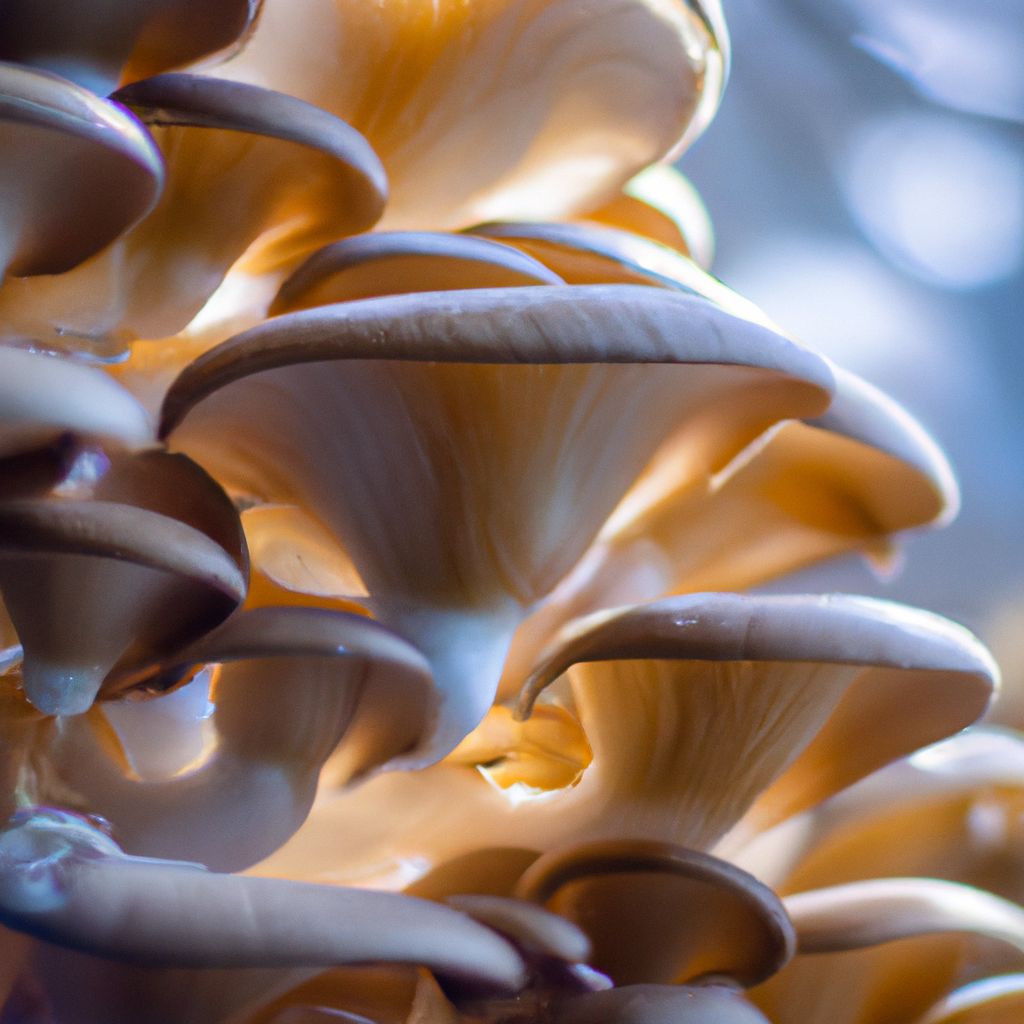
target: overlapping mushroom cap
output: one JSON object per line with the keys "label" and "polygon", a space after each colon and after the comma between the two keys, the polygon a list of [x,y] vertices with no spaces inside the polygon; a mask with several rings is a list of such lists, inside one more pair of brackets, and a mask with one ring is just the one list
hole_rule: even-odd
{"label": "overlapping mushroom cap", "polygon": [[[946,620],[883,602],[841,596],[772,598],[730,593],[824,557],[855,551],[884,566],[898,534],[954,515],[958,494],[945,460],[915,421],[876,390],[796,343],[706,272],[711,248],[706,216],[685,183],[663,165],[703,130],[718,102],[729,59],[726,32],[714,0],[512,0],[375,6],[351,0],[251,3],[168,0],[79,9],[0,0],[0,245],[0,335],[21,348],[0,348],[0,804],[22,808],[0,832],[0,994],[5,1019],[89,1022],[512,1022],[809,1021],[807,977],[830,979],[852,1024],[888,992],[884,943],[900,940],[915,970],[932,951],[932,968],[890,1014],[893,1021],[969,1022],[1019,1005],[1019,977],[965,987],[964,949],[980,974],[1018,970],[1024,930],[1005,826],[994,859],[971,847],[945,881],[910,878],[952,864],[942,843],[907,844],[887,865],[876,791],[909,779],[899,811],[979,835],[978,784],[995,785],[1002,825],[1015,806],[1017,778],[949,740],[975,769],[958,790],[918,763],[883,767],[970,725],[986,710],[997,672],[978,642]],[[128,357],[110,372],[40,350]],[[214,71],[165,72],[246,41]]]}

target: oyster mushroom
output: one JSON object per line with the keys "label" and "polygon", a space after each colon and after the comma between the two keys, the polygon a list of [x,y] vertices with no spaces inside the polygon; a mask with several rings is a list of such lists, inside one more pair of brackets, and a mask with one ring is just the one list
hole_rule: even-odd
{"label": "oyster mushroom", "polygon": [[128,675],[158,658],[159,653],[181,646],[220,623],[240,603],[245,594],[247,558],[236,514],[220,488],[190,460],[157,451],[126,456],[86,494],[62,498],[34,498],[0,502],[0,591],[25,652],[21,673],[26,694],[36,707],[50,715],[78,714],[90,707],[104,681],[114,671]]}
{"label": "oyster mushroom", "polygon": [[[299,504],[339,537],[369,591],[376,616],[427,652],[444,695],[437,732],[419,753],[421,764],[449,752],[490,708],[511,634],[529,606],[547,594],[588,545],[614,507],[669,435],[686,439],[695,481],[713,472],[780,417],[818,412],[826,400],[831,374],[819,359],[757,326],[728,317],[701,300],[646,289],[565,287],[467,290],[370,299],[288,314],[230,340],[187,366],[164,400],[162,432],[175,448],[190,453],[229,486],[271,501]],[[619,425],[613,436],[606,432],[610,417]]]}
{"label": "oyster mushroom", "polygon": [[161,157],[145,129],[131,114],[56,76],[2,62],[0,66],[0,218],[0,276],[57,274],[72,269],[106,246],[152,209],[160,194],[164,177]]}
{"label": "oyster mushroom", "polygon": [[368,137],[387,168],[393,188],[384,223],[391,229],[448,229],[499,218],[557,218],[602,201],[649,163],[675,155],[704,129],[718,105],[725,79],[727,39],[717,0],[700,3],[602,0],[583,9],[572,0],[541,3],[506,0],[483,7],[413,1],[398,8],[375,8],[348,2],[269,0],[245,51],[218,71],[238,79],[288,91],[351,122]]}
{"label": "oyster mushroom", "polygon": [[312,967],[385,961],[426,965],[443,976],[511,992],[525,981],[522,961],[512,947],[492,931],[451,908],[401,895],[212,873],[196,865],[125,856],[111,839],[71,814],[42,809],[20,813],[0,835],[0,919],[8,926],[50,943],[133,964],[164,967]]}
{"label": "oyster mushroom", "polygon": [[[428,667],[421,654],[388,631],[366,618],[310,608],[264,608],[238,613],[218,630],[158,665],[161,674],[175,679],[189,665],[218,664],[211,721],[215,736],[212,753],[187,770],[167,779],[133,779],[107,754],[89,722],[67,723],[51,755],[66,781],[92,810],[110,821],[129,853],[198,861],[218,870],[244,869],[281,846],[303,822],[314,797],[321,768],[339,746],[332,769],[349,779],[382,765],[414,745],[429,725],[436,699]],[[131,733],[120,732],[128,741],[128,750],[160,741],[160,698],[137,705]]]}
{"label": "oyster mushroom", "polygon": [[816,420],[786,423],[704,487],[693,487],[685,444],[665,450],[641,487],[627,497],[580,562],[516,633],[504,672],[501,694],[512,694],[544,646],[567,620],[604,608],[714,587],[741,590],[829,557],[859,550],[884,565],[892,555],[894,535],[912,528],[948,522],[958,510],[959,493],[949,465],[935,443],[902,408],[860,378],[836,368],[836,394],[827,413]]}
{"label": "oyster mushroom", "polygon": [[114,95],[149,127],[167,162],[167,184],[160,202],[146,219],[114,245],[69,274],[38,281],[12,281],[0,291],[0,306],[7,334],[31,335],[56,346],[73,344],[117,352],[136,337],[161,338],[178,332],[192,320],[243,253],[260,273],[286,268],[328,240],[369,229],[381,214],[387,187],[381,164],[363,137],[347,124],[292,97],[251,86],[192,75],[168,74],[137,82]]}
{"label": "oyster mushroom", "polygon": [[123,80],[141,78],[200,59],[239,43],[258,13],[260,0],[119,0],[69,4],[58,0],[6,0],[0,10],[0,60],[21,63],[60,75],[97,93],[108,94]]}
{"label": "oyster mushroom", "polygon": [[795,950],[795,937],[784,908],[773,892],[752,877],[715,857],[668,844],[627,840],[584,844],[550,852],[534,862],[518,882],[515,895],[547,905],[580,926],[595,946],[588,962],[620,984],[693,982],[703,978],[729,978],[733,984],[748,986],[771,976],[789,960]]}
{"label": "oyster mushroom", "polygon": [[[847,597],[754,597],[703,594],[595,615],[564,631],[559,644],[533,673],[520,706],[524,712],[568,670],[568,680],[558,681],[559,702],[575,711],[594,756],[574,785],[548,792],[492,784],[485,779],[494,755],[476,769],[448,761],[422,772],[383,775],[351,793],[325,791],[302,831],[257,870],[313,877],[328,869],[339,877],[373,868],[383,876],[416,859],[427,868],[476,849],[518,847],[542,851],[582,840],[630,838],[672,843],[696,850],[734,849],[771,826],[814,805],[885,764],[968,725],[983,713],[993,690],[996,671],[988,655],[970,635],[945,620],[883,602]],[[352,850],[325,854],[322,845],[341,832],[352,837]],[[400,836],[381,826],[382,807],[406,823]],[[729,847],[715,847],[728,833]]]}
{"label": "oyster mushroom", "polygon": [[692,986],[633,985],[618,987],[609,991],[584,995],[567,1002],[560,1007],[556,1020],[559,1024],[711,1024],[767,1024],[767,1019],[736,991],[724,986]]}
{"label": "oyster mushroom", "polygon": [[337,242],[315,253],[284,282],[269,310],[274,315],[333,303],[383,295],[471,288],[488,288],[543,284],[564,284],[561,278],[540,263],[510,247],[479,238],[452,234],[421,232],[378,232]]}

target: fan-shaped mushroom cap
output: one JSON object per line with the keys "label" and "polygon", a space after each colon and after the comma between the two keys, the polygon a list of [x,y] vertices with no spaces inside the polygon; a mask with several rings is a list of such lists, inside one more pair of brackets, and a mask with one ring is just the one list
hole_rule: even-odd
{"label": "fan-shaped mushroom cap", "polygon": [[1016,973],[982,979],[955,991],[935,1006],[920,1020],[919,1024],[1018,1024],[1024,1014],[1024,974]]}
{"label": "fan-shaped mushroom cap", "polygon": [[244,52],[219,71],[243,80],[285,90],[341,116],[366,133],[387,168],[393,189],[386,216],[387,227],[449,229],[484,220],[515,217],[556,218],[604,199],[645,166],[679,149],[699,134],[717,107],[724,81],[726,37],[716,3],[641,0],[580,6],[572,0],[504,0],[484,6],[413,1],[381,7],[329,0],[270,0]]}
{"label": "fan-shaped mushroom cap", "polygon": [[540,651],[565,621],[604,608],[656,599],[668,594],[717,588],[741,590],[822,559],[857,550],[884,557],[890,552],[892,535],[910,528],[947,521],[956,513],[960,496],[947,461],[933,440],[901,407],[861,379],[836,367],[837,392],[828,412],[816,421],[786,423],[703,488],[695,488],[688,473],[686,448],[667,449],[639,493],[628,497],[576,568],[517,631],[505,668],[501,694],[514,692]]}
{"label": "fan-shaped mushroom cap", "polygon": [[124,856],[110,838],[60,812],[41,810],[19,814],[0,836],[0,918],[7,926],[59,945],[126,962],[161,967],[307,967],[384,961],[425,965],[439,974],[507,991],[518,989],[525,981],[523,964],[513,948],[493,931],[447,907],[399,895],[211,873],[193,864]]}
{"label": "fan-shaped mushroom cap", "polygon": [[[216,733],[216,746],[205,761],[174,778],[149,780],[128,778],[106,754],[86,722],[66,725],[54,755],[67,781],[94,810],[112,823],[127,850],[138,854],[196,860],[221,871],[244,868],[274,851],[299,828],[312,803],[321,767],[341,743],[332,768],[344,780],[379,766],[414,745],[426,729],[434,712],[435,695],[427,663],[415,649],[367,618],[308,608],[266,608],[241,613],[161,667],[173,679],[186,665],[218,663],[211,723]],[[158,697],[136,708],[135,743],[156,742],[163,732]],[[145,711],[157,716],[147,736]]]}
{"label": "fan-shaped mushroom cap", "polygon": [[[529,683],[524,706],[569,668],[571,698],[594,757],[575,786],[542,794],[523,787],[498,788],[467,768],[448,761],[420,774],[388,774],[349,794],[325,792],[303,830],[259,870],[312,876],[329,869],[339,873],[394,870],[417,859],[427,868],[475,848],[519,846],[541,850],[591,838],[647,838],[705,850],[741,820],[744,835],[810,807],[886,763],[967,725],[982,713],[991,694],[995,669],[985,651],[969,634],[945,620],[888,603],[848,597],[747,597],[736,595],[695,595],[593,617],[567,633]],[[325,857],[319,844],[342,832],[352,839],[352,851]],[[380,825],[383,807],[405,823],[400,836]]]}
{"label": "fan-shaped mushroom cap", "polygon": [[283,283],[269,311],[274,315],[337,302],[394,294],[473,288],[513,287],[521,285],[564,284],[561,278],[542,264],[511,247],[470,236],[427,232],[377,232],[337,242],[316,252]]}
{"label": "fan-shaped mushroom cap", "polygon": [[632,985],[613,988],[608,991],[584,995],[564,1002],[559,1008],[554,1019],[558,1024],[768,1024],[767,1019],[731,987],[710,985],[689,986]]}
{"label": "fan-shaped mushroom cap", "polygon": [[70,269],[102,249],[154,207],[163,184],[163,168],[159,152],[136,117],[62,78],[9,64],[0,64],[0,243],[0,282],[6,273],[18,275],[56,274]]}
{"label": "fan-shaped mushroom cap", "polygon": [[[235,337],[192,363],[171,387],[164,404],[163,433],[230,485],[268,500],[295,503],[309,510],[340,538],[366,585],[378,616],[425,649],[446,696],[437,735],[425,757],[446,754],[481,718],[491,704],[509,638],[525,607],[545,595],[574,562],[668,436],[686,437],[694,479],[713,473],[779,417],[822,408],[831,374],[818,358],[753,324],[726,316],[700,300],[646,289],[614,287],[486,289],[371,299],[285,315]],[[612,417],[619,427],[610,441],[606,426]]]}
{"label": "fan-shaped mushroom cap", "polygon": [[52,444],[65,434],[118,447],[135,448],[154,443],[153,429],[145,412],[132,395],[99,369],[31,351],[0,347],[0,460]]}
{"label": "fan-shaped mushroom cap", "polygon": [[519,881],[516,895],[548,905],[568,919],[577,922],[595,946],[588,962],[620,984],[687,982],[704,977],[727,977],[742,985],[756,984],[777,971],[792,955],[796,944],[792,928],[777,896],[751,876],[714,857],[666,844],[626,840],[589,844],[551,852],[534,863]]}
{"label": "fan-shaped mushroom cap", "polygon": [[799,893],[784,900],[797,932],[800,951],[814,955],[798,955],[781,972],[750,994],[751,1000],[780,1024],[870,1024],[883,1010],[890,1020],[915,1024],[964,977],[965,969],[976,975],[1006,969],[1006,962],[1020,963],[1024,933],[1024,913],[1019,906],[979,890],[945,881],[916,878],[887,878]]}
{"label": "fan-shaped mushroom cap", "polygon": [[204,472],[187,458],[156,451],[121,457],[85,496],[55,499],[26,499],[0,503],[0,590],[24,650],[23,679],[27,697],[46,714],[76,714],[88,709],[109,673],[129,674],[219,624],[240,602],[245,594],[247,562],[244,543],[236,516],[226,496]]}
{"label": "fan-shaped mushroom cap", "polygon": [[54,345],[77,343],[116,351],[136,337],[160,338],[176,333],[189,323],[221,283],[230,267],[243,255],[261,270],[284,270],[312,250],[340,236],[369,229],[380,215],[387,189],[383,168],[364,138],[344,122],[291,97],[250,86],[191,75],[169,74],[139,82],[119,91],[115,97],[146,123],[168,160],[167,184],[158,207],[137,228],[73,273],[41,281],[9,282],[0,293],[6,332],[32,335]]}
{"label": "fan-shaped mushroom cap", "polygon": [[190,62],[231,46],[245,33],[258,12],[259,0],[104,0],[73,4],[60,0],[6,0],[0,10],[0,60],[25,64],[61,75],[97,93],[107,94],[123,79],[143,78]]}

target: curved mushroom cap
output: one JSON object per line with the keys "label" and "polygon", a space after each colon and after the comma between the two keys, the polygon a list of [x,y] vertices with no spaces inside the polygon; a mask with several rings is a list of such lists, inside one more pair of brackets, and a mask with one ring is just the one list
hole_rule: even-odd
{"label": "curved mushroom cap", "polygon": [[49,445],[65,434],[118,447],[137,448],[154,442],[153,429],[144,410],[130,393],[97,368],[25,350],[0,347],[0,458],[4,459]]}
{"label": "curved mushroom cap", "polygon": [[[266,608],[238,613],[221,628],[165,662],[161,671],[174,679],[185,666],[216,664],[211,722],[215,736],[212,752],[181,774],[168,778],[131,778],[107,754],[88,723],[68,724],[53,755],[66,779],[91,808],[113,824],[126,849],[136,854],[197,860],[220,871],[245,868],[276,850],[303,823],[313,799],[322,766],[333,753],[333,772],[347,780],[378,767],[413,746],[429,726],[437,699],[423,655],[382,627],[366,618],[310,608]],[[201,701],[195,716],[170,733],[161,719],[162,697],[124,708],[112,705],[110,718],[132,764],[139,763],[133,752],[159,742],[180,743],[191,730],[200,731],[207,712]]]}
{"label": "curved mushroom cap", "polygon": [[688,257],[660,243],[627,231],[586,223],[556,223],[515,221],[487,223],[468,229],[473,235],[503,242],[530,255],[559,275],[569,284],[641,284],[671,289],[705,297],[728,313],[779,332],[777,328],[757,306],[728,288]]}
{"label": "curved mushroom cap", "polygon": [[693,488],[685,445],[666,448],[643,488],[625,500],[576,568],[518,630],[510,651],[500,693],[511,696],[540,651],[566,621],[600,609],[661,598],[665,595],[713,588],[743,590],[817,561],[852,551],[883,559],[891,554],[894,533],[949,520],[956,512],[960,496],[949,465],[936,444],[901,407],[858,377],[836,367],[836,393],[829,411],[816,421],[786,423],[717,476],[707,488]]}
{"label": "curved mushroom cap", "polygon": [[0,503],[0,590],[24,650],[23,679],[28,698],[46,714],[77,714],[87,709],[110,673],[129,674],[219,624],[244,598],[248,558],[241,530],[229,499],[212,479],[187,458],[154,451],[115,458],[107,473],[81,493],[67,498],[25,499]]}
{"label": "curved mushroom cap", "polygon": [[[1018,734],[979,726],[878,771],[793,824],[801,834],[772,880],[785,893],[887,876],[938,877],[973,885],[1019,903],[1024,897],[1024,874],[1020,867],[1024,841],[1024,739]],[[745,867],[761,873],[757,840],[739,855]]]}
{"label": "curved mushroom cap", "polygon": [[164,184],[161,156],[143,126],[127,112],[64,79],[9,64],[0,64],[0,214],[0,282],[5,273],[20,275],[58,274],[75,266],[101,250],[152,209]]}
{"label": "curved mushroom cap", "polygon": [[[727,316],[703,301],[642,288],[542,288],[476,289],[371,299],[285,315],[231,339],[185,368],[165,399],[162,431],[229,485],[267,500],[296,504],[312,513],[339,538],[366,584],[377,616],[427,650],[447,697],[432,757],[446,753],[480,720],[491,703],[510,634],[526,607],[549,591],[578,557],[669,435],[686,437],[694,479],[714,472],[777,419],[824,405],[831,373],[818,358],[760,327]],[[620,426],[611,442],[606,427],[613,418]]]}
{"label": "curved mushroom cap", "polygon": [[270,0],[247,46],[221,73],[287,91],[344,118],[366,133],[387,168],[393,187],[385,222],[390,229],[450,229],[485,220],[517,217],[556,218],[604,199],[645,166],[677,150],[702,131],[717,106],[724,81],[724,23],[707,15],[708,3],[602,0],[583,9],[573,1],[500,0],[485,6],[411,0],[381,8],[350,2]]}
{"label": "curved mushroom cap", "polygon": [[167,182],[161,200],[151,214],[119,242],[68,275],[42,280],[9,282],[0,293],[0,304],[7,334],[28,334],[57,346],[75,343],[116,350],[135,338],[165,338],[187,326],[219,286],[229,270],[244,254],[252,270],[283,271],[323,243],[371,228],[384,206],[387,184],[381,164],[364,138],[344,122],[292,97],[251,86],[193,75],[167,74],[130,85],[113,96],[145,122],[167,160]]}
{"label": "curved mushroom cap", "polygon": [[234,45],[252,24],[261,0],[135,0],[104,0],[83,4],[69,4],[61,0],[6,0],[0,10],[0,60],[25,64],[60,75],[104,96],[125,79],[141,78],[188,63]]}
{"label": "curved mushroom cap", "polygon": [[471,236],[425,232],[377,232],[340,241],[316,252],[283,283],[269,310],[275,315],[332,303],[384,295],[472,288],[489,288],[566,283],[542,264],[510,247]]}
{"label": "curved mushroom cap", "polygon": [[386,962],[420,964],[445,977],[471,982],[500,991],[515,991],[525,983],[523,963],[511,945],[490,930],[451,908],[399,895],[211,873],[194,864],[126,857],[110,839],[66,813],[40,809],[19,813],[0,835],[0,919],[7,926],[56,944],[110,959],[157,967],[288,967]]}
{"label": "curved mushroom cap", "polygon": [[626,231],[665,245],[689,257],[705,270],[711,266],[714,253],[713,229],[708,212],[695,188],[675,167],[667,164],[655,164],[641,172],[627,183],[620,194],[578,215],[580,220]]}
{"label": "curved mushroom cap", "polygon": [[[448,761],[421,773],[392,773],[349,793],[325,792],[303,830],[259,870],[315,877],[320,873],[399,872],[414,861],[427,869],[475,849],[516,846],[544,850],[587,839],[645,838],[705,850],[731,829],[744,837],[815,804],[888,762],[967,725],[982,713],[993,688],[994,665],[974,638],[945,620],[884,602],[842,597],[747,597],[735,595],[696,595],[593,617],[565,636],[534,676],[526,701],[568,669],[571,699],[560,681],[559,700],[575,710],[594,755],[579,781],[562,790],[546,791],[486,781],[493,760],[474,767]],[[320,845],[342,832],[352,837],[352,849],[326,856]],[[385,808],[405,823],[399,836],[379,821]],[[507,768],[515,772],[514,750]]]}
{"label": "curved mushroom cap", "polygon": [[935,1006],[921,1019],[920,1024],[1017,1024],[1024,1014],[1024,973],[1015,973],[986,978],[963,987],[952,993]]}
{"label": "curved mushroom cap", "polygon": [[709,985],[692,986],[630,985],[615,988],[609,991],[583,995],[567,1001],[559,1007],[555,1017],[556,1024],[768,1024],[768,1020],[739,993],[730,987]]}
{"label": "curved mushroom cap", "polygon": [[792,928],[778,898],[753,877],[720,860],[695,851],[665,844],[627,840],[586,844],[552,852],[540,858],[525,873],[516,888],[517,896],[547,905],[582,928],[594,945],[588,962],[620,984],[688,982],[707,977],[726,977],[741,985],[753,985],[778,971],[792,956],[796,944]]}

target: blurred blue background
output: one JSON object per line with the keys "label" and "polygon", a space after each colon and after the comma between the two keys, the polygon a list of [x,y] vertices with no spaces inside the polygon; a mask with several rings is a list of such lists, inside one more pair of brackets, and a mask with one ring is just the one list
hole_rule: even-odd
{"label": "blurred blue background", "polygon": [[1024,666],[1024,588],[1024,358],[1020,336],[1024,322],[1024,0],[722,0],[733,41],[733,70],[720,115],[680,164],[704,196],[718,238],[714,273],[758,304],[790,333],[886,389],[924,422],[950,455],[961,483],[964,509],[953,527],[911,539],[897,578],[883,582],[853,559],[802,574],[779,589],[849,590],[901,599],[950,615],[972,627],[995,647],[1009,678]]}

